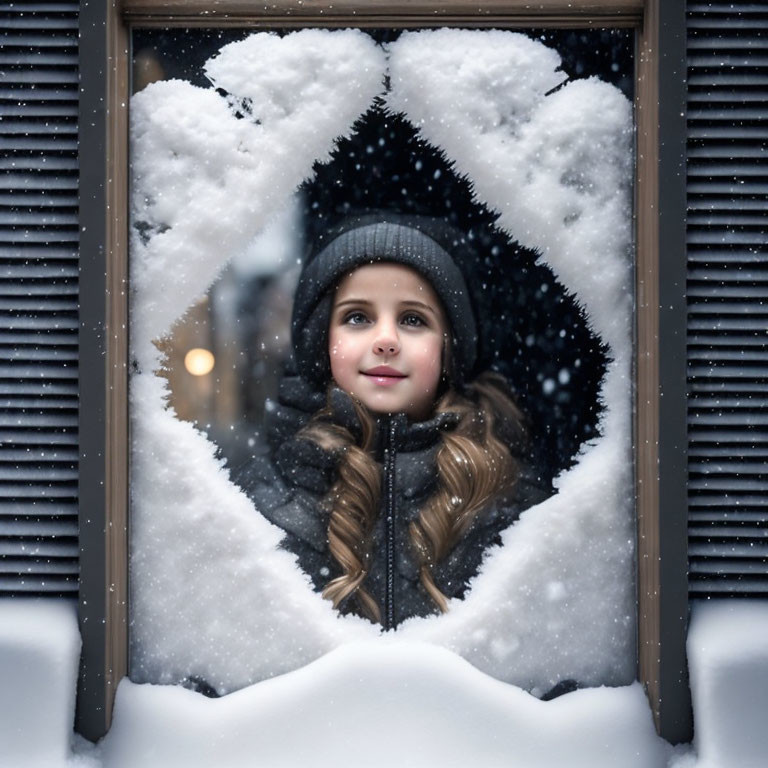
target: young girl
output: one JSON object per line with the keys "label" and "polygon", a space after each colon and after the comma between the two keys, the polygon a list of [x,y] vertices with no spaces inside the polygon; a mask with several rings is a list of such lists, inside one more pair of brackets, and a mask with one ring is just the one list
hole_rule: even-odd
{"label": "young girl", "polygon": [[294,553],[315,586],[339,611],[360,614],[390,630],[408,618],[447,610],[451,598],[461,598],[489,546],[499,543],[499,534],[526,508],[544,497],[521,462],[522,420],[503,377],[489,371],[473,377],[477,351],[476,323],[464,278],[452,254],[468,246],[457,232],[439,220],[389,216],[349,220],[304,266],[295,297],[292,322],[295,374],[282,381],[278,404],[268,404],[266,423],[272,454],[270,460],[251,460],[236,478],[259,510],[286,533],[282,546]]}

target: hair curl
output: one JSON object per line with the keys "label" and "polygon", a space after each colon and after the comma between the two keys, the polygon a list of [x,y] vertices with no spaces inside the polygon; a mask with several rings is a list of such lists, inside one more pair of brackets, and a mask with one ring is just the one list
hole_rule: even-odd
{"label": "hair curl", "polygon": [[358,419],[362,427],[362,435],[359,445],[350,431],[329,421],[330,408],[321,409],[303,431],[303,435],[328,451],[341,455],[337,479],[324,501],[330,512],[328,531],[329,550],[341,569],[343,574],[328,582],[323,591],[323,597],[331,600],[335,608],[347,598],[354,596],[363,614],[374,622],[381,622],[380,607],[363,585],[371,556],[371,536],[378,510],[381,484],[379,469],[370,452],[374,431],[372,418],[361,404],[353,400]]}
{"label": "hair curl", "polygon": [[[436,460],[438,476],[438,488],[420,511],[418,519],[410,524],[409,533],[418,559],[421,584],[440,611],[447,611],[447,599],[434,581],[433,570],[450,552],[468,531],[488,502],[513,486],[519,475],[518,465],[509,448],[497,435],[499,429],[522,441],[522,417],[502,376],[487,371],[468,386],[466,397],[449,388],[436,405],[435,411],[458,413],[459,420],[455,430],[444,432]],[[349,430],[331,422],[329,407],[319,411],[303,432],[304,436],[341,457],[336,481],[324,501],[330,512],[328,531],[329,550],[343,572],[325,586],[322,594],[337,606],[354,596],[363,615],[375,622],[381,622],[381,609],[364,585],[371,557],[372,531],[378,514],[381,489],[381,471],[371,452],[375,425],[372,416],[362,404],[353,400],[363,431],[359,443]]]}

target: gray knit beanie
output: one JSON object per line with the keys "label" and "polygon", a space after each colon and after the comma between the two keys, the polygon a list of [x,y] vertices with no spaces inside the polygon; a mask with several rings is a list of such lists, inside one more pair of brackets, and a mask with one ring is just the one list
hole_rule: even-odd
{"label": "gray knit beanie", "polygon": [[292,320],[292,337],[296,364],[299,375],[322,389],[329,382],[328,333],[334,290],[341,278],[358,266],[384,262],[396,263],[411,267],[429,281],[440,299],[451,327],[452,348],[450,377],[452,386],[461,389],[470,376],[477,357],[477,335],[476,324],[464,278],[448,249],[467,249],[466,238],[444,221],[426,217],[387,215],[383,218],[370,217],[351,219],[342,227],[340,233],[304,264],[295,295]]}

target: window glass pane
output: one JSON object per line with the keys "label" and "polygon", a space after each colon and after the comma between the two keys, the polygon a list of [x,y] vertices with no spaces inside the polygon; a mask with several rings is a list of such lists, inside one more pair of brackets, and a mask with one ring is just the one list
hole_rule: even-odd
{"label": "window glass pane", "polygon": [[138,680],[180,682],[222,693],[303,665],[340,643],[394,628],[401,639],[427,639],[448,646],[491,675],[544,694],[558,685],[617,684],[634,679],[633,523],[631,453],[631,337],[633,302],[631,242],[631,143],[632,33],[614,30],[509,32],[456,30],[251,33],[243,30],[142,30],[134,33],[132,310],[134,447],[132,485],[132,676]]}

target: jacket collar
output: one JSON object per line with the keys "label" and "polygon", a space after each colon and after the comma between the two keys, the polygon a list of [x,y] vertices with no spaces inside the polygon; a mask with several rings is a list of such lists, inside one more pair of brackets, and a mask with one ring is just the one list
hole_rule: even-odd
{"label": "jacket collar", "polygon": [[[458,414],[451,412],[440,412],[429,419],[418,422],[411,422],[404,413],[390,414],[375,414],[374,419],[374,429],[373,452],[377,455],[381,453],[390,433],[394,442],[394,448],[401,451],[413,451],[428,448],[437,442],[442,432],[456,427],[460,418]],[[328,403],[330,410],[329,420],[348,429],[358,441],[362,436],[362,427],[351,397],[346,392],[334,386],[329,392]]]}

